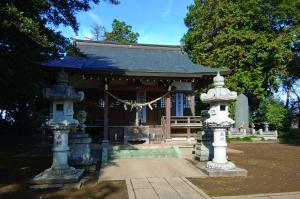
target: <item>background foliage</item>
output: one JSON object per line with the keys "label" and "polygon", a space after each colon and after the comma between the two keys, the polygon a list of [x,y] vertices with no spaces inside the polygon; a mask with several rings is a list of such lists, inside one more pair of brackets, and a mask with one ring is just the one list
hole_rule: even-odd
{"label": "background foliage", "polygon": [[269,122],[271,128],[284,131],[289,130],[291,123],[291,116],[289,111],[284,105],[284,103],[277,100],[272,97],[269,97],[261,103],[259,108],[258,111],[261,117],[261,120],[264,121]]}
{"label": "background foliage", "polygon": [[[38,117],[43,103],[41,99],[40,91],[42,86],[48,78],[41,70],[39,64],[48,59],[55,59],[60,57],[65,51],[66,47],[70,45],[69,40],[63,37],[60,32],[55,32],[55,28],[60,25],[69,26],[77,33],[79,25],[76,19],[75,14],[80,11],[88,11],[92,2],[96,4],[100,3],[100,0],[86,0],[80,1],[62,0],[58,1],[54,0],[0,0],[0,63],[1,68],[0,73],[0,112],[6,111],[10,113],[15,120],[13,127],[15,131],[22,133],[32,129],[32,125]],[[1,129],[6,123],[2,120],[0,120]],[[110,0],[111,3],[119,3],[115,0]],[[14,131],[10,128],[10,132]]]}
{"label": "background foliage", "polygon": [[132,26],[126,24],[125,22],[114,19],[112,25],[112,31],[110,32],[105,32],[104,37],[106,38],[103,40],[108,41],[118,42],[129,43],[137,43],[138,37],[139,37],[139,33],[135,32],[132,31]]}
{"label": "background foliage", "polygon": [[277,90],[281,79],[285,79],[291,76],[299,77],[299,64],[300,12],[300,0],[279,0],[275,1],[267,0],[195,0],[193,4],[189,7],[189,11],[185,19],[185,23],[188,28],[188,32],[183,36],[184,48],[194,62],[212,67],[228,68],[233,72],[227,79],[226,85],[239,93],[243,93],[249,98],[250,110],[255,110],[258,106],[260,101]]}
{"label": "background foliage", "polygon": [[112,24],[112,28],[111,32],[106,31],[105,27],[101,25],[97,24],[92,25],[91,27],[91,31],[94,40],[107,41],[111,42],[130,43],[137,43],[138,37],[139,37],[139,33],[132,31],[132,26],[129,25],[122,21],[115,19],[114,19]]}

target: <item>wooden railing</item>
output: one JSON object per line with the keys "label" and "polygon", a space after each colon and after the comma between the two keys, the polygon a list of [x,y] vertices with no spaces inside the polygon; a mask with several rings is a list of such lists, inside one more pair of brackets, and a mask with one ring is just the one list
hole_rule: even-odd
{"label": "wooden railing", "polygon": [[[202,125],[201,116],[171,116],[170,123],[171,121],[171,127],[175,127],[192,128],[197,128],[202,127]],[[165,125],[166,123],[166,116],[162,116],[162,127],[164,123]]]}
{"label": "wooden railing", "polygon": [[[202,120],[201,116],[171,116],[170,121],[171,129],[174,128],[182,128],[187,129],[187,134],[191,133],[190,132],[190,129],[194,128],[198,128],[202,127]],[[165,139],[166,137],[166,124],[167,126],[166,120],[166,116],[162,116],[161,120],[162,130],[164,137]]]}

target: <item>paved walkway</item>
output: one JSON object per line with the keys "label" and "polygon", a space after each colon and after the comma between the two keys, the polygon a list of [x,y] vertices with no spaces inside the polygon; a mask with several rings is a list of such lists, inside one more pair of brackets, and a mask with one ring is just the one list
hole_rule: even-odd
{"label": "paved walkway", "polygon": [[276,193],[262,194],[216,197],[210,197],[201,190],[186,179],[185,177],[202,178],[207,176],[184,159],[172,158],[154,158],[152,159],[119,159],[111,161],[100,169],[99,181],[112,180],[126,180],[129,199],[205,199],[279,199],[300,199],[300,192]]}
{"label": "paved walkway", "polygon": [[246,195],[234,196],[212,197],[209,196],[200,189],[183,177],[163,177],[165,178],[157,177],[150,177],[148,178],[137,178],[127,179],[126,182],[128,193],[129,199],[300,199],[300,192],[276,193],[262,194]]}
{"label": "paved walkway", "polygon": [[130,199],[206,199],[211,198],[202,191],[191,183],[184,177],[167,177],[163,178],[157,177],[151,177],[147,178],[137,178],[127,179],[126,182],[129,198]]}
{"label": "paved walkway", "polygon": [[150,159],[119,159],[113,160],[106,165],[102,166],[100,170],[99,181],[112,180],[124,180],[132,178],[138,178],[161,177],[185,177],[202,178],[207,176],[185,159],[173,158],[152,158],[154,159],[148,158]]}

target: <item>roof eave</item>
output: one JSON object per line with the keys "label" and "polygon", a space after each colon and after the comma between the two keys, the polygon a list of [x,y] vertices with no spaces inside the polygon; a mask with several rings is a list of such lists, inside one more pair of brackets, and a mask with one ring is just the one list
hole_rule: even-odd
{"label": "roof eave", "polygon": [[73,68],[57,66],[53,67],[54,66],[46,66],[46,68],[47,68],[54,71],[60,70],[64,69],[63,70],[76,73],[87,74],[91,74],[112,75],[125,76],[142,77],[172,77],[177,78],[175,77],[190,78],[198,78],[204,76],[215,76],[217,73],[217,71],[220,71],[220,74],[224,76],[228,75],[232,72],[230,70],[226,70],[222,69],[218,70],[217,68],[215,72],[202,72],[186,73],[166,72],[151,72],[131,71],[121,71],[101,70],[83,70],[79,68]]}

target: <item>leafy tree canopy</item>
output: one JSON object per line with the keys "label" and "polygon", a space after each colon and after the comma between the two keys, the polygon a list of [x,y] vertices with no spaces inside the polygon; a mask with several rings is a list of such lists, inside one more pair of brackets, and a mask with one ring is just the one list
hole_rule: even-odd
{"label": "leafy tree canopy", "polygon": [[278,79],[281,77],[285,78],[300,70],[299,66],[300,12],[300,0],[279,0],[275,1],[267,0],[195,0],[193,4],[188,9],[189,11],[185,19],[185,24],[189,28],[183,39],[185,51],[187,52],[194,62],[212,67],[228,68],[233,72],[227,79],[227,86],[240,93],[245,93],[249,98],[251,107],[257,107],[258,101],[271,94],[272,90],[277,89],[278,85]]}
{"label": "leafy tree canopy", "polygon": [[261,103],[258,109],[258,117],[259,115],[261,121],[269,122],[272,128],[274,129],[281,130],[285,131],[289,129],[291,125],[291,116],[288,109],[283,105],[285,104],[277,100],[272,97],[269,97]]}
{"label": "leafy tree canopy", "polygon": [[110,32],[105,32],[105,40],[108,41],[118,42],[133,43],[137,43],[138,37],[139,37],[139,33],[135,32],[132,31],[132,26],[128,25],[124,22],[114,19],[113,23],[112,24],[112,31]]}
{"label": "leafy tree canopy", "polygon": [[[69,41],[61,35],[61,33],[55,31],[55,27],[60,25],[69,26],[77,33],[79,25],[76,19],[75,14],[80,11],[88,11],[91,3],[99,4],[100,0],[82,0],[78,1],[68,0],[25,0],[1,0],[0,3],[0,63],[1,67],[0,78],[0,91],[1,95],[0,102],[0,110],[11,110],[15,112],[16,123],[23,121],[23,126],[26,126],[26,120],[17,119],[21,114],[23,118],[32,116],[32,110],[36,104],[41,86],[45,77],[40,70],[39,63],[48,59],[58,58],[65,51],[65,47],[69,45]],[[108,0],[112,3],[119,3],[115,0]]]}

